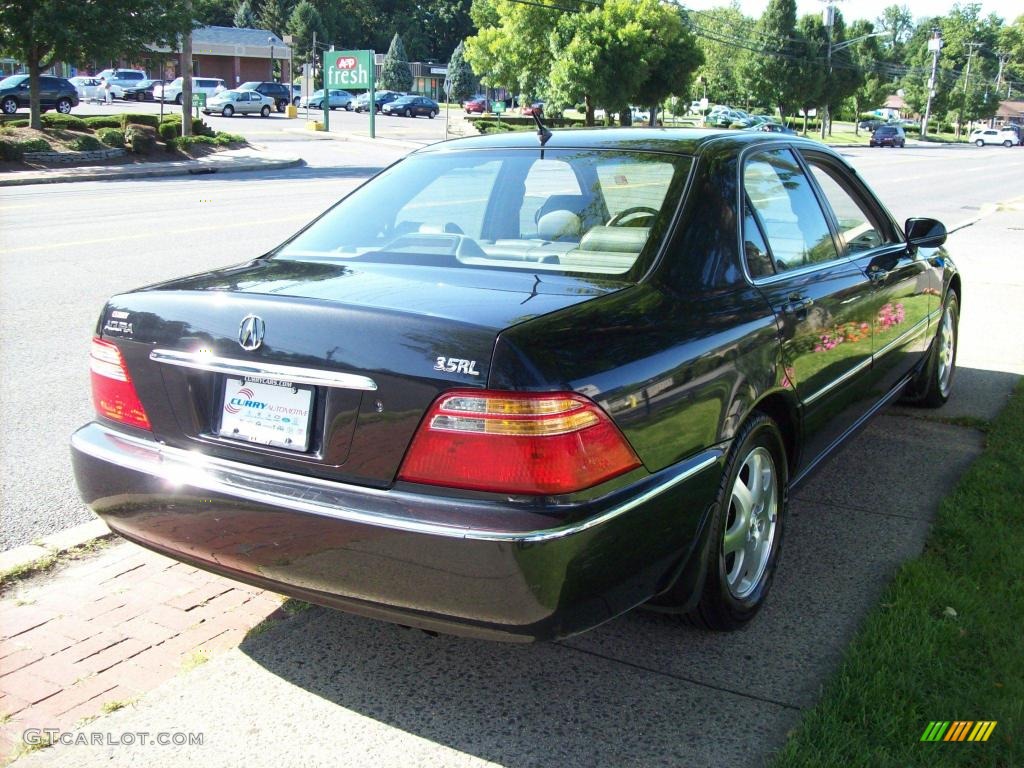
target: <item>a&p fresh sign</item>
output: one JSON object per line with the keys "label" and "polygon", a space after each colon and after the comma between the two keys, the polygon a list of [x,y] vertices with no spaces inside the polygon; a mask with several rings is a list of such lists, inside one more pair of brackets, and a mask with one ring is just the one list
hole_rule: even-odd
{"label": "a&p fresh sign", "polygon": [[325,85],[328,89],[367,89],[371,87],[374,58],[372,51],[364,50],[354,51],[327,51],[323,53],[324,61]]}

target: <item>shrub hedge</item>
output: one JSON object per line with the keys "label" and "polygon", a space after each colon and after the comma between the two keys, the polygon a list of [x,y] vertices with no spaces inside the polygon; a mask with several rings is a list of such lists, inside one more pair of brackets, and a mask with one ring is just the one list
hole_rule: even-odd
{"label": "shrub hedge", "polygon": [[125,113],[120,116],[120,127],[125,131],[129,125],[145,125],[157,129],[160,123],[159,115],[147,114],[133,114]]}
{"label": "shrub hedge", "polygon": [[104,144],[111,147],[122,148],[125,146],[125,133],[118,128],[110,127],[104,127],[97,129],[96,134],[100,141]]}
{"label": "shrub hedge", "polygon": [[44,128],[55,128],[76,131],[87,132],[91,130],[89,125],[81,118],[73,115],[69,115],[56,112],[46,113],[41,115],[41,121]]}
{"label": "shrub hedge", "polygon": [[43,139],[37,138],[19,141],[14,139],[0,139],[0,158],[11,161],[16,161],[21,160],[26,152],[33,152],[48,151],[52,149],[49,143]]}
{"label": "shrub hedge", "polygon": [[95,151],[103,148],[103,146],[97,138],[91,135],[85,135],[74,138],[66,144],[72,151]]}
{"label": "shrub hedge", "polygon": [[84,122],[90,127],[94,129],[105,128],[114,128],[123,129],[121,117],[116,115],[110,116],[101,115],[97,116],[92,116],[83,118]]}
{"label": "shrub hedge", "polygon": [[156,145],[156,129],[149,125],[133,124],[128,124],[125,130],[125,141],[129,145],[133,153],[144,154],[152,152]]}

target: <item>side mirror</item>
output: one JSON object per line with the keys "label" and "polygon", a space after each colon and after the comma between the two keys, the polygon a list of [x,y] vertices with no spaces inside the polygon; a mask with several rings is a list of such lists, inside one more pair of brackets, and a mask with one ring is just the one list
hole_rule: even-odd
{"label": "side mirror", "polygon": [[936,248],[940,246],[946,241],[947,233],[945,226],[937,220],[928,218],[908,218],[905,223],[905,231],[909,247],[914,248]]}

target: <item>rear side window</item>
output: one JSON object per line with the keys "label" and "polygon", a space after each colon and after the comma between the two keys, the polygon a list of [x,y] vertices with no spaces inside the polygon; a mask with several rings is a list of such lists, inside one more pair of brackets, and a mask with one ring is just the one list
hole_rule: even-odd
{"label": "rear side window", "polygon": [[833,211],[841,238],[848,252],[854,254],[880,246],[886,242],[886,238],[874,214],[853,197],[847,187],[848,181],[841,178],[834,169],[819,164],[812,160],[808,161],[813,175]]}
{"label": "rear side window", "polygon": [[[755,154],[745,163],[743,182],[752,211],[761,225],[772,257],[770,267],[778,273],[836,259],[838,255],[829,225],[816,197],[811,184],[796,159],[789,150],[774,150]],[[753,241],[745,226],[744,241]]]}

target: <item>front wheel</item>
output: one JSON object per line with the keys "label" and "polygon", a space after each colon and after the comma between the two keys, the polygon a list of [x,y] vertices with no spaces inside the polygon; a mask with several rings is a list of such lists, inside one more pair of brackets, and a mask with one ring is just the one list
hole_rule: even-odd
{"label": "front wheel", "polygon": [[72,108],[72,104],[70,99],[66,98],[60,98],[56,103],[56,108],[59,113],[64,114],[70,114]]}
{"label": "front wheel", "polygon": [[1003,142],[1003,146],[1009,148],[1013,146],[1013,144],[1010,140],[1006,140]]}
{"label": "front wheel", "polygon": [[927,362],[912,387],[920,393],[917,402],[926,407],[935,408],[945,405],[951,393],[955,370],[958,341],[959,307],[957,294],[950,289],[944,302],[938,330],[932,344]]}
{"label": "front wheel", "polygon": [[976,146],[981,147],[985,146],[984,145],[984,141],[980,139],[975,142]]}
{"label": "front wheel", "polygon": [[270,116],[271,110],[269,105],[264,105],[261,109],[260,113],[262,117],[266,118]]}
{"label": "front wheel", "polygon": [[136,101],[141,102],[142,102],[146,101],[146,97],[144,93],[140,93],[136,94]]}
{"label": "front wheel", "polygon": [[16,99],[12,97],[5,97],[0,104],[0,109],[2,109],[3,113],[8,115],[15,114],[18,108],[18,104]]}
{"label": "front wheel", "polygon": [[180,105],[182,104],[182,96],[180,93],[175,97],[174,102],[175,104]]}
{"label": "front wheel", "polygon": [[740,628],[753,619],[766,600],[778,562],[788,499],[788,465],[781,432],[774,420],[764,414],[755,414],[739,431],[728,456],[714,506],[710,532],[711,538],[703,591],[696,606],[688,616],[696,624],[712,630],[732,630]]}
{"label": "front wheel", "polygon": [[276,108],[279,113],[283,113],[288,105],[288,101],[284,99],[280,99],[276,104]]}
{"label": "front wheel", "polygon": [[228,118],[232,117],[234,113],[234,109],[230,105],[223,107],[222,114],[223,116]]}
{"label": "front wheel", "polygon": [[437,113],[436,111],[432,109],[429,113],[429,119],[434,119]]}
{"label": "front wheel", "polygon": [[409,118],[413,117],[413,114],[411,109],[406,109],[404,113],[405,117]]}

